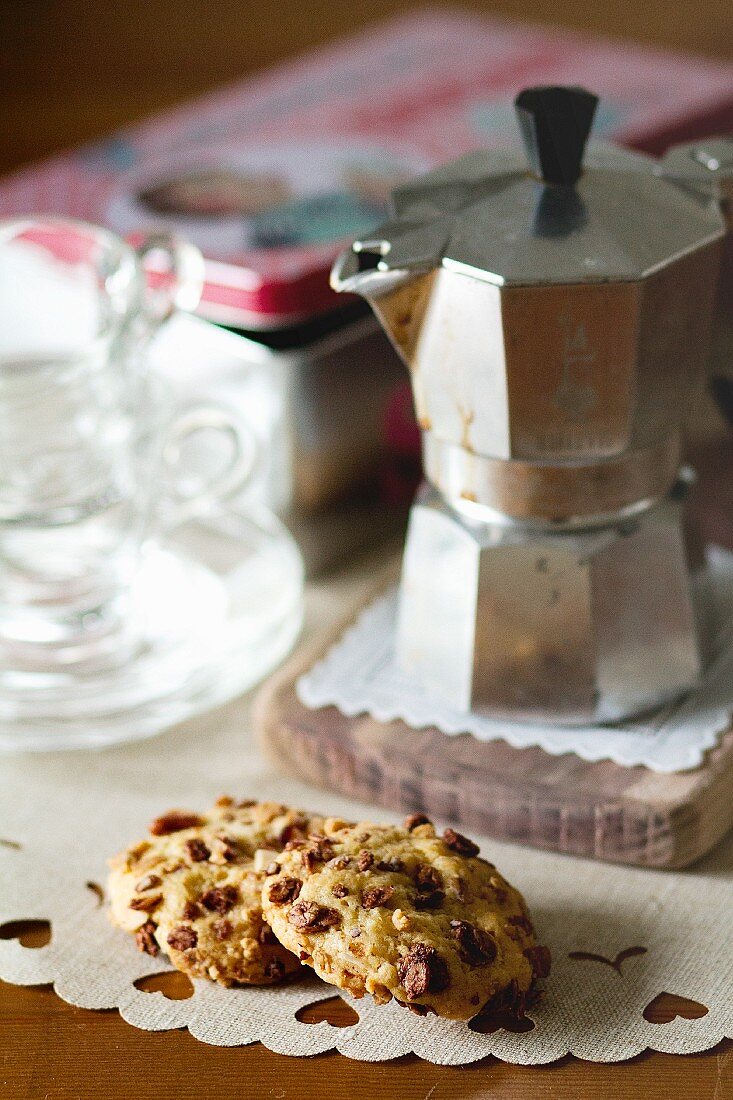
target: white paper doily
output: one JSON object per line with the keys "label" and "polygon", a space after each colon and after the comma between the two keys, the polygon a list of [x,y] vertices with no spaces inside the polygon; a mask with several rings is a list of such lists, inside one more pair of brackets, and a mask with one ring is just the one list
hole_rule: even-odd
{"label": "white paper doily", "polygon": [[[142,834],[145,824],[168,807],[204,808],[225,790],[241,797],[269,798],[354,819],[389,819],[383,810],[315,790],[298,781],[278,776],[257,750],[249,732],[249,703],[241,700],[150,741],[91,753],[4,757],[0,769],[0,978],[18,984],[53,983],[60,998],[89,1009],[117,1009],[131,1025],[151,1031],[186,1027],[197,1038],[212,1045],[239,1045],[258,1041],[279,1054],[312,1055],[335,1048],[350,1058],[378,1062],[412,1052],[437,1064],[463,1064],[493,1055],[507,1062],[542,1065],[570,1053],[591,1061],[622,1061],[648,1048],[673,1053],[705,1051],[733,1033],[733,954],[731,947],[733,900],[733,836],[690,872],[662,872],[613,866],[496,842],[484,843],[484,852],[527,897],[542,941],[550,946],[554,962],[544,1002],[532,1010],[533,1030],[478,1035],[463,1024],[416,1017],[393,1005],[377,1007],[368,998],[352,1004],[359,1022],[349,1027],[303,1023],[295,1017],[302,1006],[333,997],[335,991],[311,976],[283,988],[229,990],[198,980],[191,998],[173,1001],[134,986],[142,977],[171,969],[166,959],[139,954],[131,937],[110,926],[94,884],[104,886],[107,856]],[[370,581],[364,577],[310,593],[310,631],[329,629],[359,599]],[[704,1016],[655,1024],[643,1017],[645,1008],[663,994],[695,1000]],[[38,950],[21,946],[9,921],[50,920],[51,942]]]}
{"label": "white paper doily", "polygon": [[366,713],[383,723],[400,720],[417,729],[434,726],[449,736],[469,733],[481,741],[505,740],[514,748],[540,747],[552,756],[572,752],[587,762],[608,759],[622,766],[644,766],[656,772],[673,773],[700,766],[706,751],[715,746],[721,734],[730,727],[733,710],[733,554],[716,549],[710,553],[707,572],[698,583],[698,598],[705,603],[712,634],[710,661],[701,686],[680,703],[639,720],[612,726],[563,727],[501,721],[474,714],[465,714],[427,695],[423,687],[396,667],[394,648],[398,593],[395,587],[367,607],[322,660],[298,679],[296,689],[300,701],[311,709],[335,704],[348,717]]}

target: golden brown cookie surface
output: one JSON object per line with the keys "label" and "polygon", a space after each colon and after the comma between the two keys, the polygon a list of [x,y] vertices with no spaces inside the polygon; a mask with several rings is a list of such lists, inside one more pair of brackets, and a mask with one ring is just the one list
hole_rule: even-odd
{"label": "golden brown cookie surface", "polygon": [[364,824],[354,826],[328,818],[319,834],[292,842],[277,859],[278,872],[267,874],[263,888],[263,914],[281,943],[328,982],[361,997],[368,991],[378,1003],[394,998],[420,1012],[431,1011],[448,1018],[469,1019],[490,1001],[521,1013],[536,981],[549,973],[549,952],[538,945],[523,899],[488,862],[479,858],[477,845],[449,828],[439,837],[431,823],[414,814],[402,827]]}
{"label": "golden brown cookie surface", "polygon": [[111,859],[108,885],[113,923],[135,935],[140,949],[155,956],[162,949],[176,968],[192,976],[210,978],[222,983],[268,984],[298,970],[298,960],[282,947],[262,919],[261,892],[265,869],[288,841],[301,839],[320,826],[323,820],[275,803],[237,803],[225,796],[207,813],[199,815],[175,809],[152,822],[149,837]]}

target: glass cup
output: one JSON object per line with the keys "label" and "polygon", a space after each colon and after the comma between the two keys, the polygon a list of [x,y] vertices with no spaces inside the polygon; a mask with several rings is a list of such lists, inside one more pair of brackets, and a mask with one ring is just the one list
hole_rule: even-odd
{"label": "glass cup", "polygon": [[[4,684],[42,692],[55,683],[54,674],[82,677],[130,661],[140,638],[140,608],[132,598],[144,548],[167,528],[233,494],[247,479],[256,459],[251,436],[224,409],[201,405],[176,412],[165,384],[143,370],[145,345],[174,310],[195,308],[203,286],[203,260],[197,249],[169,235],[147,235],[136,249],[109,232],[82,223],[45,218],[0,223],[0,668]],[[226,456],[213,479],[186,484],[179,457],[190,435],[212,431],[225,434]],[[166,273],[151,290],[144,272],[145,257],[154,252],[163,256]]]}

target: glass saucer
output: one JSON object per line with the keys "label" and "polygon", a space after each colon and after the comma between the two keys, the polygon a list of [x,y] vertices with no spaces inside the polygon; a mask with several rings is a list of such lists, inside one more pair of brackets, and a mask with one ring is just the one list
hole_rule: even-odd
{"label": "glass saucer", "polygon": [[39,751],[102,746],[149,737],[187,718],[231,699],[257,683],[287,655],[299,634],[303,609],[303,570],[300,552],[284,526],[268,511],[248,508],[247,513],[230,510],[186,520],[145,549],[131,593],[130,614],[120,646],[126,651],[133,638],[129,658],[113,667],[42,672],[0,670],[0,751]]}

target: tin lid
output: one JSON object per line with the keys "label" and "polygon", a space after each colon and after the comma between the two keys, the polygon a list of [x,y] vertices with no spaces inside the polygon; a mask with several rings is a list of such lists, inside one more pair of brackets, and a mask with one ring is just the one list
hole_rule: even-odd
{"label": "tin lid", "polygon": [[722,236],[722,217],[705,190],[656,173],[654,159],[598,142],[585,147],[598,99],[581,88],[539,87],[521,92],[515,103],[526,155],[513,151],[476,151],[399,188],[393,194],[394,218],[373,235],[354,244],[360,271],[426,271],[440,265],[498,285],[638,280],[678,257]]}

